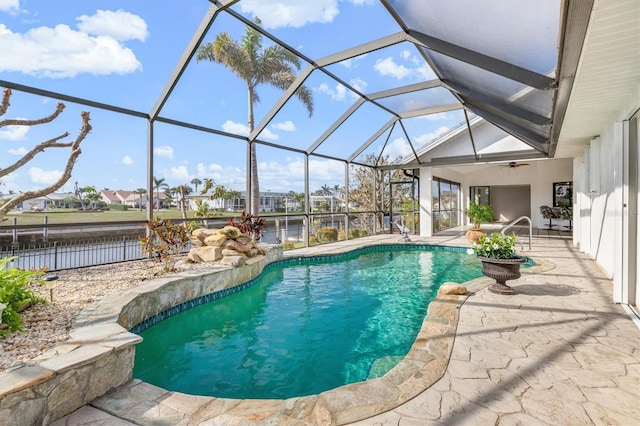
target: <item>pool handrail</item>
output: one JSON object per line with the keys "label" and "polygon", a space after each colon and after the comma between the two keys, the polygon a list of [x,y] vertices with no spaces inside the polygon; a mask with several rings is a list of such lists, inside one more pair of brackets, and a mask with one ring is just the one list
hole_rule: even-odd
{"label": "pool handrail", "polygon": [[529,227],[529,251],[533,250],[532,249],[532,223],[531,219],[527,216],[521,216],[506,226],[501,230],[501,234],[504,235],[507,230],[511,228],[516,224],[521,221],[525,219],[528,221]]}

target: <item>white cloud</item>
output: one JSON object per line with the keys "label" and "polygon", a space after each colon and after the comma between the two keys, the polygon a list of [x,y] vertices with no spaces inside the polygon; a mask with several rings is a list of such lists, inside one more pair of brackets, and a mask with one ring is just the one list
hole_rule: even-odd
{"label": "white cloud", "polygon": [[278,135],[270,131],[268,128],[264,128],[262,132],[260,132],[259,137],[261,139],[275,141],[279,139]]}
{"label": "white cloud", "polygon": [[341,101],[345,99],[346,89],[344,85],[340,84],[336,85],[335,89],[331,89],[325,82],[319,85],[316,90],[321,93],[329,95],[332,100],[337,101]]}
{"label": "white cloud", "polygon": [[0,12],[6,12],[12,14],[17,14],[20,10],[19,0],[0,0]]}
{"label": "white cloud", "polygon": [[142,66],[131,49],[124,46],[115,39],[109,36],[92,36],[84,32],[77,31],[64,24],[59,24],[53,28],[44,26],[31,29],[23,34],[13,32],[4,25],[0,23],[0,71],[13,72],[20,72],[38,77],[58,78],[73,77],[81,73],[88,73],[98,75],[105,75],[114,73],[125,74],[141,70]]}
{"label": "white cloud", "polygon": [[441,126],[434,131],[430,133],[420,135],[420,136],[414,138],[414,139],[419,145],[423,145],[432,141],[441,135],[449,130],[449,127],[443,126]]}
{"label": "white cloud", "polygon": [[318,0],[302,2],[298,0],[283,0],[266,2],[263,0],[244,0],[239,3],[242,13],[248,13],[258,17],[262,20],[262,24],[264,28],[271,29],[286,27],[292,27],[296,28],[301,27],[309,23],[325,23],[332,22],[339,12],[338,5],[338,0]]}
{"label": "white cloud", "polygon": [[384,76],[391,76],[399,80],[406,77],[411,75],[411,70],[407,68],[403,65],[396,64],[392,58],[390,57],[383,59],[378,59],[374,65],[374,69]]}
{"label": "white cloud", "polygon": [[392,160],[398,157],[403,157],[412,154],[412,150],[408,142],[403,138],[397,138],[389,143],[385,149],[384,152],[385,155],[388,154]]}
{"label": "white cloud", "polygon": [[163,176],[169,179],[173,179],[185,182],[192,180],[194,176],[189,174],[187,167],[188,166],[183,165],[179,166],[176,166],[169,169],[163,170]]}
{"label": "white cloud", "polygon": [[0,140],[8,140],[15,141],[24,139],[29,130],[29,126],[6,126],[0,130]]}
{"label": "white cloud", "polygon": [[62,175],[62,171],[57,170],[45,171],[37,167],[32,167],[28,172],[31,179],[32,183],[37,184],[51,185],[57,181]]}
{"label": "white cloud", "polygon": [[348,69],[357,67],[359,62],[369,54],[366,53],[359,56],[341,61],[341,62],[338,63]]}
{"label": "white cloud", "polygon": [[28,152],[26,148],[22,147],[15,149],[9,149],[7,152],[12,155],[17,155],[21,156],[25,155]]}
{"label": "white cloud", "polygon": [[400,52],[400,57],[406,60],[411,58],[411,54],[409,50],[405,49]]}
{"label": "white cloud", "polygon": [[248,129],[247,125],[240,123],[236,123],[230,120],[228,120],[221,125],[222,129],[227,132],[230,133],[246,136],[248,136]]}
{"label": "white cloud", "polygon": [[169,159],[173,159],[174,149],[170,146],[160,146],[162,147],[158,147],[154,148],[154,155],[165,158]]}
{"label": "white cloud", "polygon": [[127,165],[132,165],[134,163],[131,157],[127,155],[125,155],[122,159],[122,164]]}
{"label": "white cloud", "polygon": [[295,125],[291,120],[288,120],[283,122],[274,124],[272,127],[279,130],[290,132],[292,132],[296,130],[296,126]]}
{"label": "white cloud", "polygon": [[367,83],[367,82],[359,78],[355,78],[355,79],[350,80],[350,83],[353,88],[361,92],[362,93],[366,93]]}
{"label": "white cloud", "polygon": [[214,180],[215,184],[223,185],[228,189],[232,189],[244,191],[245,179],[245,170],[231,166],[226,166],[226,167],[216,163],[205,164],[200,162],[197,166],[197,177],[201,179],[210,178]]}
{"label": "white cloud", "polygon": [[77,18],[79,22],[78,29],[85,33],[100,36],[107,36],[119,41],[124,41],[134,39],[145,41],[148,36],[147,25],[145,21],[140,17],[131,13],[118,9],[117,11],[99,10],[92,16],[83,15]]}
{"label": "white cloud", "polygon": [[421,79],[426,80],[433,80],[437,78],[436,74],[435,73],[428,64],[422,63],[424,64],[417,68],[415,68],[416,73],[418,74]]}

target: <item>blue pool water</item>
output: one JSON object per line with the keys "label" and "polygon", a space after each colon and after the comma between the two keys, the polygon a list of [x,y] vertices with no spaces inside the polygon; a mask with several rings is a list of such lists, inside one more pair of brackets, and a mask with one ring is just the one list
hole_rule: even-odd
{"label": "blue pool water", "polygon": [[463,282],[482,275],[480,262],[462,250],[447,250],[431,247],[388,246],[360,250],[339,256],[285,260],[267,266],[254,285],[238,293],[189,309],[162,321],[140,333],[144,341],[136,347],[134,377],[168,390],[200,395],[242,399],[281,399],[318,393],[346,384],[381,376],[398,363],[408,352],[422,324],[429,302],[435,297],[438,287],[446,281]]}

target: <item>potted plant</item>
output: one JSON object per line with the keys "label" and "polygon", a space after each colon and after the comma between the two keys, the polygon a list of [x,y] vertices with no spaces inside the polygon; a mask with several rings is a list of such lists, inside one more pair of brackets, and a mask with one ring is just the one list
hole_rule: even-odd
{"label": "potted plant", "polygon": [[473,225],[467,232],[466,237],[471,243],[477,243],[482,235],[484,235],[484,231],[480,227],[482,223],[491,223],[493,220],[493,212],[490,205],[471,203],[469,207],[466,211],[467,216],[469,217]]}
{"label": "potted plant", "polygon": [[494,233],[489,236],[485,235],[481,236],[478,242],[474,247],[478,258],[482,261],[483,269],[483,274],[488,277],[497,281],[489,286],[489,290],[494,293],[510,295],[516,292],[506,284],[506,281],[516,279],[520,277],[520,265],[524,263],[525,259],[515,254],[515,248],[516,234],[506,235],[500,233]]}

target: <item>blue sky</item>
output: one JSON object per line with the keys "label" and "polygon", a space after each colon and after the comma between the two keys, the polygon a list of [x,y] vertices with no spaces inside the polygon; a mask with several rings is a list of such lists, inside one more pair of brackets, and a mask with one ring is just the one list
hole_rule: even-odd
{"label": "blue sky", "polygon": [[[0,0],[0,79],[149,113],[211,3],[205,0],[126,1],[122,0]],[[82,186],[131,190],[146,187],[147,124],[145,120],[66,102],[64,114],[51,124],[34,127],[0,127],[0,167],[6,167],[38,143],[68,131],[73,139],[81,126],[80,111],[90,110],[93,130],[85,141],[72,177],[62,190],[71,190],[76,181]],[[313,60],[401,30],[376,0],[283,0],[277,1],[243,0],[233,9],[250,19],[258,15],[266,29]],[[208,177],[230,189],[245,190],[247,148],[245,141],[158,123],[155,127],[154,174],[173,186]],[[191,62],[159,115],[208,127],[243,136],[247,134],[247,98],[244,84],[220,64]],[[259,136],[260,140],[306,150],[358,97],[340,83],[316,71],[304,82],[314,96],[314,115],[309,118],[306,110],[295,98],[287,103]],[[365,94],[435,78],[411,44],[400,44],[327,67],[329,71]],[[260,185],[262,191],[304,191],[304,155],[261,145],[258,149]],[[352,153],[391,117],[385,111],[365,105],[318,149],[319,153],[344,158]],[[48,150],[14,173],[2,178],[1,192],[22,191],[46,186],[57,179],[64,167],[68,152]],[[459,111],[404,121],[417,148],[463,120]],[[57,100],[14,91],[6,118],[40,118],[54,111]],[[344,184],[345,163],[320,157],[310,157],[310,190]],[[245,26],[225,13],[212,26],[204,41],[224,31],[240,40]],[[261,85],[255,112],[257,125],[283,92]],[[397,129],[389,136],[385,152],[395,157],[411,152],[404,135]],[[380,153],[388,135],[375,142],[365,153]],[[447,103],[449,92],[439,94]]]}

